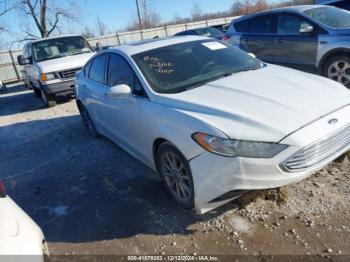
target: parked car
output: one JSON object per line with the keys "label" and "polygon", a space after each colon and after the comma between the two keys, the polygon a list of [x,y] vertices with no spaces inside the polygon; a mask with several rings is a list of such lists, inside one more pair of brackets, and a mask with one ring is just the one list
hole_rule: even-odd
{"label": "parked car", "polygon": [[225,40],[245,51],[254,53],[260,59],[267,62],[282,65],[325,76],[341,83],[350,88],[350,12],[330,6],[316,5],[305,5],[303,6],[297,6],[281,8],[242,17],[232,22],[224,37]]}
{"label": "parked car", "polygon": [[174,36],[194,35],[211,37],[212,38],[219,39],[221,40],[224,34],[223,33],[223,32],[213,27],[206,27],[202,28],[198,28],[184,31],[176,33]]}
{"label": "parked car", "polygon": [[64,36],[41,39],[27,43],[24,47],[23,55],[18,56],[18,62],[20,65],[24,65],[24,69],[26,78],[26,84],[32,88],[37,97],[42,97],[45,103],[49,107],[56,106],[56,98],[59,96],[65,96],[74,94],[74,78],[76,74],[93,54],[93,50],[87,41],[82,36],[76,35],[71,35],[69,36]]}
{"label": "parked car", "polygon": [[348,10],[350,10],[350,4],[348,0],[315,0],[315,4],[320,4],[336,6],[336,7],[341,8]]}
{"label": "parked car", "polygon": [[[0,179],[0,254],[0,260],[9,261],[44,261],[43,256],[44,254],[48,255],[49,253],[45,238],[43,233],[37,224],[6,194],[3,182]],[[10,257],[6,260],[3,256],[16,256],[11,258]]]}
{"label": "parked car", "polygon": [[89,60],[76,78],[76,100],[85,128],[93,138],[100,134],[108,137],[138,159],[158,172],[169,193],[182,208],[202,213],[236,198],[244,191],[279,187],[302,180],[350,149],[350,91],[338,83],[329,79],[274,65],[266,64],[227,43],[205,37],[187,36],[162,39],[120,46],[102,51]]}

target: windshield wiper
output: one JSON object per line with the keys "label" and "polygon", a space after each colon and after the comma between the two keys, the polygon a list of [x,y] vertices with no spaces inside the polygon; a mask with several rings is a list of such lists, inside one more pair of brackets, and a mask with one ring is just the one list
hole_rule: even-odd
{"label": "windshield wiper", "polygon": [[207,83],[215,81],[221,78],[224,78],[232,75],[232,72],[228,72],[228,73],[221,74],[208,79],[206,79],[202,81],[187,85],[188,86],[184,86],[184,91],[186,91],[203,85]]}

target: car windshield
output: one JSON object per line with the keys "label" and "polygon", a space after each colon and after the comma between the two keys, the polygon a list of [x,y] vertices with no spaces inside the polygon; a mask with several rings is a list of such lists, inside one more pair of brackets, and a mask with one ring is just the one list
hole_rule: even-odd
{"label": "car windshield", "polygon": [[32,46],[32,51],[35,61],[39,62],[41,61],[53,59],[62,57],[66,56],[92,52],[91,46],[88,43],[83,37],[79,36],[74,36],[70,37],[49,39],[33,43]]}
{"label": "car windshield", "polygon": [[309,9],[304,11],[304,15],[305,14],[319,22],[329,27],[336,28],[336,29],[349,28],[350,26],[350,12],[345,10],[333,7],[329,7],[325,6],[326,7],[320,7]]}
{"label": "car windshield", "polygon": [[172,45],[159,48],[140,53],[132,56],[138,66],[148,82],[152,89],[159,93],[178,93],[188,90],[229,75],[243,71],[259,69],[265,65],[261,61],[238,49],[222,42],[210,39],[206,40],[195,41]]}
{"label": "car windshield", "polygon": [[223,33],[217,29],[211,27],[205,28],[196,29],[196,31],[198,34],[199,35],[211,37],[212,37],[216,38],[215,37],[223,35]]}

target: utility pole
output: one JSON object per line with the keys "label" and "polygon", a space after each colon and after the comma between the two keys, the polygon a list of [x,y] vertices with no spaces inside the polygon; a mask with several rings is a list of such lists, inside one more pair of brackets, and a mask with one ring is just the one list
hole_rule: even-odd
{"label": "utility pole", "polygon": [[143,40],[142,26],[140,12],[139,6],[139,2],[140,1],[136,0],[137,11],[139,24],[139,29],[141,33],[141,37]]}

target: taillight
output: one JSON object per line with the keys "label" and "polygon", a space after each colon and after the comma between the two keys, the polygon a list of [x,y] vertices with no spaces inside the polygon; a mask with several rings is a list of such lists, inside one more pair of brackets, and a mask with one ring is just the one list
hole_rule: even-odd
{"label": "taillight", "polygon": [[224,35],[223,38],[224,41],[228,41],[231,37],[230,35]]}
{"label": "taillight", "polygon": [[6,194],[5,187],[2,181],[0,181],[0,198],[2,198],[6,197]]}

